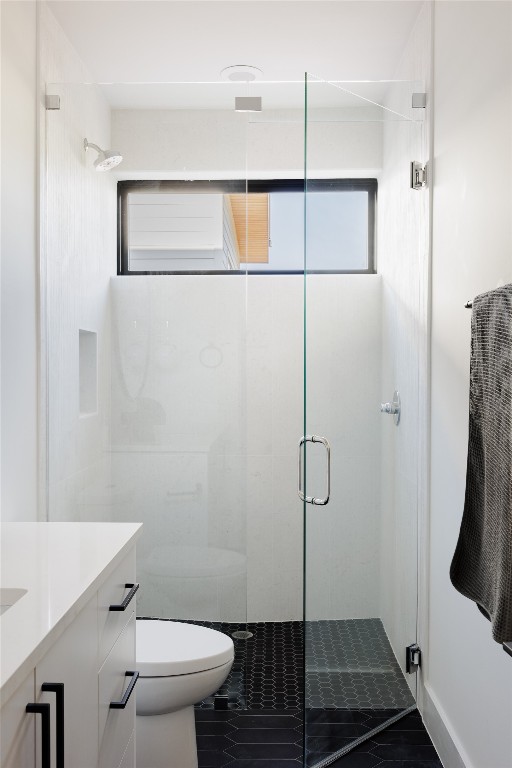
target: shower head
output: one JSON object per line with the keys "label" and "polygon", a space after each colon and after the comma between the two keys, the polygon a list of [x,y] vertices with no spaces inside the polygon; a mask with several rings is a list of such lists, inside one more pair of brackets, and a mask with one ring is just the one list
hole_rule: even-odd
{"label": "shower head", "polygon": [[107,171],[113,168],[122,162],[123,156],[118,151],[112,150],[103,150],[95,144],[91,143],[86,139],[84,139],[84,148],[86,151],[91,148],[98,152],[98,157],[94,162],[94,166],[97,171]]}

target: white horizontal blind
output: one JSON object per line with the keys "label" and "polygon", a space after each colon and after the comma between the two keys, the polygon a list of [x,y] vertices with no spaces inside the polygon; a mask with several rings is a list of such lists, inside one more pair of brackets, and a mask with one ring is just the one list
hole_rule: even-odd
{"label": "white horizontal blind", "polygon": [[170,194],[150,193],[144,194],[130,193],[128,197],[128,231],[130,251],[217,250],[223,248],[223,194]]}

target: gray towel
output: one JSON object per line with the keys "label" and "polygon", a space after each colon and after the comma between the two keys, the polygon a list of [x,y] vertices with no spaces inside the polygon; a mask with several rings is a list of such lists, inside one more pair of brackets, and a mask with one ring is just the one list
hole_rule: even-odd
{"label": "gray towel", "polygon": [[465,596],[475,601],[492,622],[492,635],[497,642],[512,641],[512,284],[475,297],[473,303],[471,353],[469,424],[469,435],[465,503],[459,538],[451,566],[450,577],[455,588]]}

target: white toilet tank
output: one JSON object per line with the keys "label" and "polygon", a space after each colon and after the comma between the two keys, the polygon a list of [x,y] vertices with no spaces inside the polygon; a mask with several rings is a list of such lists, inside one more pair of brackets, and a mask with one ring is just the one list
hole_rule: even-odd
{"label": "white toilet tank", "polygon": [[246,620],[247,565],[245,555],[237,551],[205,546],[183,545],[153,548],[148,556],[139,562],[139,576],[143,588],[138,604],[139,614],[149,616],[169,616],[179,620],[242,622]]}

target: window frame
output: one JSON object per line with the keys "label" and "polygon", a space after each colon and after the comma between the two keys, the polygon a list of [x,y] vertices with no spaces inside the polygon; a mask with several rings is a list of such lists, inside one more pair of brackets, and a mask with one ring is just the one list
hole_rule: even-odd
{"label": "window frame", "polygon": [[[376,274],[376,215],[378,183],[376,178],[359,178],[353,179],[327,178],[325,179],[307,179],[237,180],[198,180],[194,181],[174,180],[123,180],[117,182],[118,208],[117,262],[117,275],[122,276],[175,275],[230,275],[315,274]],[[257,193],[329,191],[368,191],[368,265],[366,269],[341,270],[319,270],[315,269],[289,270],[251,270],[248,264],[246,269],[236,270],[136,271],[128,269],[128,194],[134,192],[214,193],[228,194],[243,193]]]}

